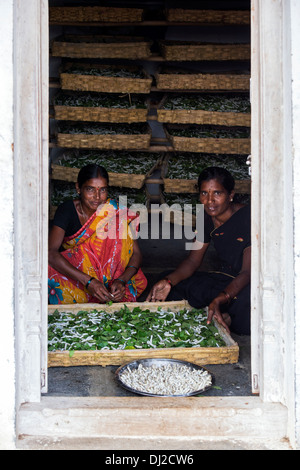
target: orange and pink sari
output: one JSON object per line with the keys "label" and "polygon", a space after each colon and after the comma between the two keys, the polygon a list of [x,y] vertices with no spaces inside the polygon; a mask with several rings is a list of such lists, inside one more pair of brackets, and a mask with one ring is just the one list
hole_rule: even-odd
{"label": "orange and pink sari", "polygon": [[[63,242],[64,249],[61,253],[70,263],[78,269],[101,281],[108,289],[114,280],[121,276],[127,266],[133,251],[133,240],[136,235],[138,227],[138,219],[136,214],[129,214],[127,208],[120,208],[116,200],[110,199],[101,207],[95,213],[77,233],[70,237],[66,237]],[[65,276],[48,266],[48,304],[88,303],[99,301],[92,297],[82,284]],[[140,268],[127,284],[123,302],[135,302],[147,286],[146,278]]]}

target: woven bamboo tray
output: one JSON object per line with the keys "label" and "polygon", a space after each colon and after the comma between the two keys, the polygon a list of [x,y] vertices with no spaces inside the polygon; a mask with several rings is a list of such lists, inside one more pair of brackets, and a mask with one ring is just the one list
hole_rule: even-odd
{"label": "woven bamboo tray", "polygon": [[184,73],[184,71],[177,73],[172,73],[172,69],[163,74],[161,70],[155,75],[157,88],[161,90],[214,90],[225,91],[229,90],[244,91],[249,91],[250,87],[250,74],[212,74],[190,73]]}
{"label": "woven bamboo tray", "polygon": [[251,152],[251,139],[249,138],[229,139],[231,138],[205,138],[185,137],[171,136],[165,128],[166,135],[168,139],[172,144],[173,149],[176,151],[191,152],[223,154],[244,154],[249,155]]}
{"label": "woven bamboo tray", "polygon": [[[79,59],[84,58],[96,58],[101,59],[105,58],[132,59],[147,59],[151,54],[151,49],[150,51],[151,42],[137,38],[131,38],[126,36],[122,37],[118,37],[118,43],[115,37],[111,36],[70,36],[53,41],[51,49],[53,57],[66,57]],[[77,42],[79,38],[82,42]],[[106,41],[104,42],[96,42],[98,41]]]}
{"label": "woven bamboo tray", "polygon": [[146,109],[136,109],[116,108],[94,107],[65,106],[56,105],[54,107],[56,121],[57,120],[78,121],[103,122],[130,123],[139,122],[147,122],[148,110]]}
{"label": "woven bamboo tray", "polygon": [[[188,361],[201,365],[208,364],[225,364],[238,362],[239,352],[239,346],[231,337],[222,326],[214,322],[226,344],[224,347],[167,348],[161,349],[149,349],[89,351],[75,351],[72,355],[67,351],[53,351],[48,352],[48,367],[64,367],[90,365],[106,366],[111,365],[122,365],[133,360],[148,358],[169,358]],[[83,304],[61,305],[57,306],[49,304],[48,309],[49,315],[56,310],[76,313],[81,310],[92,310],[99,307],[111,313],[124,307],[124,303],[120,304],[117,303],[110,306],[95,304]],[[144,308],[154,312],[158,307],[165,308],[170,308],[176,311],[185,308],[190,307],[185,300],[180,302],[138,303],[140,302],[126,304],[129,309],[139,306],[144,309]]]}
{"label": "woven bamboo tray", "polygon": [[[151,169],[147,174],[134,174],[122,173],[108,172],[109,178],[109,182],[110,186],[122,187],[138,189],[142,188],[146,180],[157,167],[159,166],[160,162],[158,161]],[[53,164],[51,166],[51,179],[72,182],[77,182],[77,178],[79,170],[79,168],[74,168]]]}
{"label": "woven bamboo tray", "polygon": [[150,128],[148,128],[148,132],[145,134],[96,134],[69,134],[57,133],[57,144],[59,147],[72,148],[78,148],[124,150],[132,150],[136,149],[141,150],[146,150],[150,147],[151,133]]}
{"label": "woven bamboo tray", "polygon": [[[68,73],[67,70],[71,68],[74,64],[67,64],[64,70],[60,74],[61,88],[65,90],[98,92],[113,93],[137,93],[146,94],[150,93],[152,83],[152,79],[144,70],[140,70],[145,78],[131,78],[108,76],[97,76],[82,74]],[[79,66],[87,69],[87,70],[92,68],[107,69],[107,70],[120,68],[119,66],[107,65],[83,64],[78,64]],[[122,67],[130,71],[138,70],[138,68],[128,66]]]}
{"label": "woven bamboo tray", "polygon": [[199,110],[184,109],[168,110],[163,108],[166,96],[161,102],[157,110],[158,121],[168,123],[197,124],[221,125],[224,126],[234,126],[251,127],[251,115],[244,113],[222,112],[215,112],[198,109]]}
{"label": "woven bamboo tray", "polygon": [[[186,179],[179,179],[163,178],[164,186],[164,193],[188,193],[193,194],[199,192],[197,179],[190,180]],[[251,180],[235,180],[235,193],[242,194],[251,194]]]}
{"label": "woven bamboo tray", "polygon": [[251,52],[249,44],[203,44],[194,42],[160,41],[160,46],[162,54],[165,60],[174,61],[220,61],[243,60],[250,60]]}
{"label": "woven bamboo tray", "polygon": [[88,7],[84,7],[49,7],[49,19],[50,23],[63,24],[63,23],[82,22],[82,23],[89,22],[138,22],[143,20],[143,10],[136,8],[123,8],[101,7],[96,6]]}
{"label": "woven bamboo tray", "polygon": [[250,11],[226,10],[209,10],[187,9],[166,9],[166,17],[168,21],[173,22],[197,22],[204,23],[227,24],[250,24]]}

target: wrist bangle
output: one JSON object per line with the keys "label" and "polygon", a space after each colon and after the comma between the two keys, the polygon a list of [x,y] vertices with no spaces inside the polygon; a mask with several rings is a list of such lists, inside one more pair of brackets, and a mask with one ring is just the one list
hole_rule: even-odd
{"label": "wrist bangle", "polygon": [[227,299],[227,303],[229,303],[231,301],[231,297],[229,293],[225,291],[220,292],[225,295]]}
{"label": "wrist bangle", "polygon": [[96,279],[93,277],[92,276],[86,284],[85,287],[87,289],[89,285],[92,281],[92,280]]}
{"label": "wrist bangle", "polygon": [[139,268],[135,267],[137,266],[129,265],[131,266],[127,266],[127,268],[134,268],[136,271],[137,272]]}
{"label": "wrist bangle", "polygon": [[171,281],[169,281],[171,280],[167,278],[163,278],[171,285],[169,286],[173,287],[173,285]]}
{"label": "wrist bangle", "polygon": [[120,281],[121,282],[125,285],[126,283],[123,279],[117,278],[116,280]]}

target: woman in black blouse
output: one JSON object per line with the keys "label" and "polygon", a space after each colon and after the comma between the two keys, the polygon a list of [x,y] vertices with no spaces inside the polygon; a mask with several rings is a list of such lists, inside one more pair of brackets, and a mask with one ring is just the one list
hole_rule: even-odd
{"label": "woman in black blouse", "polygon": [[[228,331],[232,331],[238,334],[250,334],[250,287],[251,265],[251,235],[250,206],[233,202],[234,192],[234,178],[227,170],[217,167],[211,167],[206,169],[199,175],[198,184],[200,195],[200,203],[204,205],[204,243],[196,242],[199,246],[192,250],[184,261],[173,272],[169,273],[154,285],[147,298],[148,301],[157,301],[186,299],[190,305],[196,308],[203,308],[208,306],[208,324],[214,316]],[[215,248],[220,260],[221,267],[218,271],[210,272],[202,272],[198,270],[211,240],[214,244]]]}

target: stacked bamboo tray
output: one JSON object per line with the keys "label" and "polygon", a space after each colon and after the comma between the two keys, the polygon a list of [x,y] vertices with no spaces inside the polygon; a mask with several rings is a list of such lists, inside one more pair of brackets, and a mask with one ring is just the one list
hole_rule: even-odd
{"label": "stacked bamboo tray", "polygon": [[210,10],[174,8],[166,9],[166,19],[170,22],[193,23],[197,22],[201,23],[229,25],[238,24],[250,25],[250,12],[247,10]]}
{"label": "stacked bamboo tray", "polygon": [[[198,190],[197,179],[201,171],[208,166],[219,166],[227,168],[232,174],[235,179],[235,192],[246,199],[251,191],[251,184],[246,163],[246,159],[250,152],[251,146],[250,138],[237,138],[239,133],[248,133],[251,125],[250,105],[248,96],[221,93],[215,94],[187,94],[183,95],[171,93],[164,96],[157,109],[158,120],[164,124],[166,134],[172,143],[174,151],[166,156],[163,183],[165,202],[170,206],[178,203],[182,207],[186,204],[192,204],[193,212],[190,222],[183,217],[182,211],[176,211],[170,212],[171,221],[178,223],[190,224],[195,226],[196,221],[195,208],[198,201]],[[199,132],[200,137],[193,137],[170,135],[173,130],[178,133]],[[206,137],[202,135],[207,128],[209,132],[222,132],[222,138]],[[224,138],[228,132],[232,133],[232,138]]]}
{"label": "stacked bamboo tray", "polygon": [[[123,67],[114,65],[77,63],[76,64],[66,63],[60,74],[60,81],[62,90],[84,91],[104,93],[122,93],[149,94],[151,90],[152,79],[148,73],[140,67],[127,65]],[[127,74],[127,76],[117,76],[116,73],[123,69]],[[106,72],[102,75],[91,75],[90,70],[101,73]]]}
{"label": "stacked bamboo tray", "polygon": [[74,35],[66,35],[55,39],[52,43],[51,47],[52,57],[64,57],[76,59],[88,58],[99,59],[128,59],[132,60],[143,59],[148,59],[151,55],[151,41],[147,41],[145,38],[124,36],[113,36],[95,35],[91,36],[85,35],[80,36]]}
{"label": "stacked bamboo tray", "polygon": [[[228,98],[223,94],[204,97],[197,95],[185,95],[185,97],[179,96],[173,94],[164,98],[160,104],[157,112],[159,122],[166,123],[165,130],[166,135],[171,142],[174,151],[191,152],[225,154],[249,154],[251,150],[251,143],[249,134],[249,130],[251,123],[251,117],[250,112],[245,112],[245,106],[242,100],[232,96]],[[220,102],[219,108],[215,98],[216,96]],[[243,111],[239,111],[239,106]]]}
{"label": "stacked bamboo tray", "polygon": [[[251,151],[251,145],[250,138],[232,138],[204,137],[206,138],[198,137],[192,137],[176,135],[176,130],[181,131],[181,127],[177,125],[170,125],[166,127],[165,132],[175,151],[207,153],[224,154],[242,154],[249,155]],[[190,127],[191,131],[196,128]]]}
{"label": "stacked bamboo tray", "polygon": [[106,22],[110,23],[125,22],[131,23],[143,21],[144,10],[139,8],[124,8],[108,7],[90,6],[86,7],[82,6],[76,7],[49,7],[49,18],[50,24],[82,23],[91,22]]}
{"label": "stacked bamboo tray", "polygon": [[[50,24],[68,24],[77,23],[81,24],[88,23],[131,23],[144,21],[145,11],[140,8],[125,8],[90,6],[79,6],[75,7],[49,7],[49,18]],[[163,16],[167,22],[186,23],[195,23],[229,25],[237,24],[250,25],[250,14],[249,10],[210,10],[174,8],[165,9]]]}
{"label": "stacked bamboo tray", "polygon": [[169,109],[165,107],[166,102],[174,98],[167,94],[160,103],[157,111],[158,121],[164,123],[169,123],[206,125],[235,126],[250,127],[251,123],[251,117],[250,113],[242,112],[244,113],[238,112],[214,111],[201,109],[200,105],[194,109],[179,108]]}
{"label": "stacked bamboo tray", "polygon": [[137,150],[145,150],[149,148],[151,137],[151,131],[149,126],[146,123],[144,126],[137,128],[111,126],[106,125],[100,126],[81,126],[76,134],[67,131],[72,128],[72,126],[64,128],[62,127],[58,130],[57,137],[57,143],[59,147],[83,149],[94,149]]}
{"label": "stacked bamboo tray", "polygon": [[[113,149],[126,150],[131,149],[144,150],[149,148],[151,137],[151,129],[146,122],[148,113],[147,104],[142,108],[133,105],[136,101],[136,93],[149,94],[151,85],[151,78],[141,69],[136,67],[90,64],[78,64],[67,63],[63,68],[60,75],[62,90],[66,93],[71,91],[82,92],[83,96],[88,96],[91,102],[94,96],[95,101],[101,103],[101,98],[114,93],[114,100],[120,102],[120,106],[114,107],[94,105],[77,105],[65,106],[54,103],[55,118],[57,121],[90,122],[95,123],[90,125],[75,126],[72,132],[72,126],[59,126],[57,134],[57,143],[59,147],[85,149]],[[98,127],[96,123],[104,123]],[[86,95],[90,92],[95,95]],[[124,123],[123,128],[119,123]],[[123,106],[125,102],[128,106]]]}
{"label": "stacked bamboo tray", "polygon": [[[216,92],[234,92],[248,94],[250,89],[250,73],[243,71],[237,72],[233,63],[241,63],[250,59],[250,45],[239,41],[235,43],[206,43],[198,41],[156,40],[156,46],[160,53],[159,57],[152,46],[154,41],[144,37],[93,34],[64,35],[51,42],[52,57],[61,57],[64,65],[60,73],[61,91],[68,92],[118,95],[123,100],[131,100],[133,95],[143,94],[148,102],[148,109],[107,107],[103,106],[68,106],[56,103],[54,107],[54,118],[62,124],[58,130],[56,144],[62,149],[107,151],[114,150],[122,152],[134,150],[138,153],[151,150],[151,145],[160,140],[152,139],[150,124],[150,92],[155,91],[180,91],[201,93]],[[177,129],[201,129],[203,125],[218,128],[251,128],[251,113],[220,112],[198,109],[166,110],[163,99],[157,110],[157,121],[162,124],[166,138],[163,151],[178,155],[193,152],[199,160],[206,154],[229,156],[247,155],[251,153],[250,135],[244,138],[207,138],[177,135]],[[50,24],[90,26],[95,25],[118,25],[127,24],[131,27],[151,23],[147,19],[147,12],[140,8],[80,7],[50,7]],[[170,8],[162,11],[166,25],[186,24],[221,25],[250,25],[250,11]],[[167,178],[166,168],[159,157],[164,193],[196,194],[198,190],[195,178]],[[149,174],[131,174],[110,172],[110,183],[117,187],[142,189]],[[128,61],[137,61],[141,59],[167,61],[169,65],[157,68],[152,77],[138,65],[128,65]],[[78,169],[67,169],[52,163],[52,178],[73,182]],[[228,70],[210,73],[200,71],[202,62],[223,63],[231,64]],[[236,180],[236,191],[245,194],[250,194],[250,180]],[[127,64],[121,67],[127,74],[118,74],[119,65],[111,65],[111,59],[125,59]],[[83,131],[69,132],[62,125],[81,124]],[[120,124],[132,129],[132,133],[122,132]],[[176,65],[180,61],[190,63],[180,68]],[[107,64],[99,64],[99,59],[109,59]],[[134,126],[139,126],[142,131],[134,132]],[[69,58],[75,59],[72,64],[64,61]],[[93,62],[87,63],[89,59],[98,59]],[[193,71],[191,60],[196,64]]]}
{"label": "stacked bamboo tray", "polygon": [[[125,151],[109,152],[105,151],[101,152],[75,153],[71,151],[69,154],[67,153],[59,160],[59,164],[51,164],[51,173],[52,179],[57,180],[75,183],[81,166],[83,166],[83,162],[88,163],[94,162],[102,166],[107,166],[109,177],[110,186],[122,188],[126,188],[141,189],[144,185],[146,180],[153,172],[153,171],[161,166],[163,161],[163,156],[158,154],[142,153],[137,152],[133,155]],[[141,161],[140,173],[135,173],[129,169],[130,165],[130,159],[135,159],[135,162]],[[118,160],[125,160],[128,162],[127,173],[120,171],[122,164],[118,164]],[[73,166],[67,166],[71,160]],[[142,173],[143,165],[146,170]],[[117,171],[113,169],[113,165],[117,168]],[[149,164],[145,164],[148,160]]]}
{"label": "stacked bamboo tray", "polygon": [[[50,218],[53,217],[56,206],[66,198],[76,197],[74,190],[79,168],[88,163],[94,162],[105,167],[108,171],[110,180],[110,197],[116,197],[129,190],[128,198],[132,201],[138,201],[147,204],[147,198],[144,188],[145,180],[159,165],[161,158],[159,154],[143,153],[149,149],[151,137],[151,129],[147,122],[148,112],[148,101],[152,80],[141,67],[124,65],[102,65],[90,63],[65,63],[62,68],[60,74],[61,87],[62,91],[57,94],[53,101],[54,117],[57,123],[56,142],[58,148],[65,152],[78,153],[86,151],[84,159],[79,158],[80,164],[68,168],[68,159],[60,158],[51,165],[52,192],[54,201],[50,210]],[[128,171],[122,171],[122,165],[117,163],[119,158],[126,158],[127,162],[140,159],[140,171],[136,172]],[[113,157],[108,158],[108,153],[114,151]],[[148,161],[152,163],[145,171]],[[118,166],[117,172],[111,168]],[[134,155],[127,152],[134,151]]]}
{"label": "stacked bamboo tray", "polygon": [[216,43],[208,44],[196,42],[180,41],[160,41],[160,46],[162,55],[165,60],[170,61],[239,61],[250,60],[251,49],[249,44],[220,44]]}
{"label": "stacked bamboo tray", "polygon": [[247,73],[202,73],[189,71],[183,69],[166,67],[160,69],[155,75],[157,89],[162,91],[177,90],[183,90],[208,91],[212,90],[223,91],[249,91],[250,87],[250,75]]}

